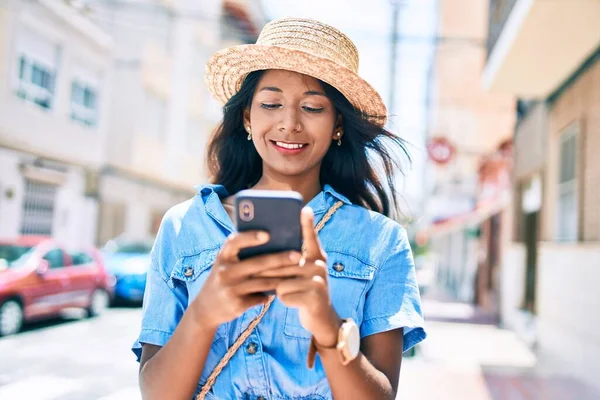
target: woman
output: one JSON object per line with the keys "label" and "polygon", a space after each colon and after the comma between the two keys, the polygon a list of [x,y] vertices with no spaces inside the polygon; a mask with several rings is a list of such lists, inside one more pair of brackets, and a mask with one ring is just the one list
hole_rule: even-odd
{"label": "woman", "polygon": [[[223,121],[208,147],[208,161],[216,184],[200,186],[196,197],[171,209],[163,219],[153,250],[143,310],[142,331],[133,348],[140,361],[140,388],[145,399],[188,399],[195,394],[217,399],[341,399],[394,398],[397,387],[402,353],[425,338],[412,256],[405,230],[387,217],[395,204],[394,194],[389,198],[376,172],[377,156],[393,194],[393,145],[404,151],[401,141],[382,128],[387,111],[376,91],[357,75],[359,54],[351,41],[338,30],[313,20],[285,19],[268,23],[255,45],[236,46],[216,53],[208,63],[206,79],[212,95],[225,102]],[[301,217],[305,251],[255,257],[239,262],[238,250],[268,241],[266,232],[234,233],[232,196],[246,188],[295,190],[309,201]],[[276,297],[271,299],[259,293],[276,290]],[[314,229],[314,220],[323,220],[320,233]]]}

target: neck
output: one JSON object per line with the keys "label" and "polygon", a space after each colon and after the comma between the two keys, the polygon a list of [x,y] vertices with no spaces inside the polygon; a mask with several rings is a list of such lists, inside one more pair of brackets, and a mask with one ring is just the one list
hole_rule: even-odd
{"label": "neck", "polygon": [[279,176],[276,174],[268,173],[265,169],[260,180],[252,189],[271,190],[290,190],[298,192],[302,195],[305,204],[315,197],[322,190],[318,174],[319,170],[316,170],[317,174],[312,173],[311,176],[302,175],[298,176]]}

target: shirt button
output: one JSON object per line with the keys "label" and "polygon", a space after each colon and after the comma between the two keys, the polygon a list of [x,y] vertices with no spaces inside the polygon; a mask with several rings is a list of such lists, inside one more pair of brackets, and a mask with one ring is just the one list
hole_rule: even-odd
{"label": "shirt button", "polygon": [[266,399],[262,396],[257,397],[257,400],[264,400]]}
{"label": "shirt button", "polygon": [[342,272],[345,268],[345,267],[342,263],[338,262],[337,262],[333,265],[333,269],[338,272]]}
{"label": "shirt button", "polygon": [[193,274],[193,268],[191,267],[187,267],[184,272],[184,276],[187,277],[191,277]]}
{"label": "shirt button", "polygon": [[246,348],[247,353],[251,355],[255,354],[257,351],[257,344],[252,342],[248,344]]}

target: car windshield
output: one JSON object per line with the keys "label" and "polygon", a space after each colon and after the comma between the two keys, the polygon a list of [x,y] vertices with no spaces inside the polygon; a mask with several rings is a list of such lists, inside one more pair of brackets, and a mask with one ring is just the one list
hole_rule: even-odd
{"label": "car windshield", "polygon": [[0,244],[0,270],[4,268],[8,268],[21,266],[26,262],[30,255],[33,251],[33,247],[29,246],[11,245]]}
{"label": "car windshield", "polygon": [[143,241],[133,241],[115,240],[111,240],[105,245],[104,250],[111,253],[125,253],[132,254],[149,253],[152,247],[152,243]]}

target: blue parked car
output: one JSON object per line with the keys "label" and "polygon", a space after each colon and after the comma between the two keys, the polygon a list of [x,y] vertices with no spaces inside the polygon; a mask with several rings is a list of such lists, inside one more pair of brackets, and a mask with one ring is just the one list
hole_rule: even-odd
{"label": "blue parked car", "polygon": [[106,269],[115,276],[116,280],[114,298],[117,303],[120,300],[130,302],[141,303],[145,289],[147,272],[150,265],[150,252],[154,241],[150,239],[142,240],[132,240],[122,237],[118,237],[106,243],[102,251],[104,257]]}

